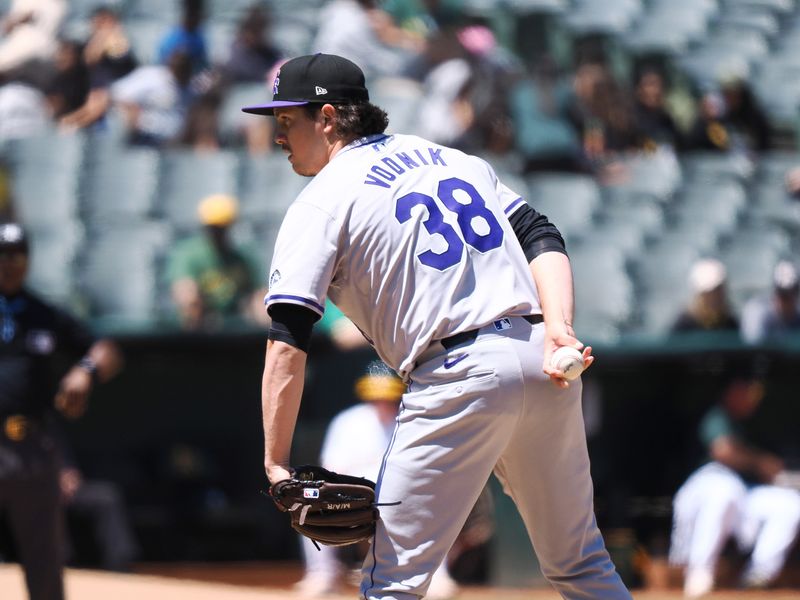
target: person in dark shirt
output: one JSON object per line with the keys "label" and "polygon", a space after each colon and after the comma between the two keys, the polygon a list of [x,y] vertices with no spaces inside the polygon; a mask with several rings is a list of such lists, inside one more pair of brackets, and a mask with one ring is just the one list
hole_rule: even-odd
{"label": "person in dark shirt", "polygon": [[80,107],[84,103],[89,92],[89,73],[82,59],[82,50],[79,43],[69,40],[61,40],[55,62],[55,73],[52,80],[45,91],[54,119],[59,119]]}
{"label": "person in dark shirt", "polygon": [[739,77],[731,77],[720,82],[720,89],[725,102],[727,117],[735,136],[739,138],[738,143],[749,151],[754,152],[762,152],[773,148],[769,121],[755,94],[747,81]]}
{"label": "person in dark shirt", "polygon": [[[95,383],[107,381],[121,368],[121,356],[114,342],[104,339],[95,340],[81,324],[61,310],[51,307],[24,287],[28,264],[28,242],[24,231],[18,223],[0,224],[0,510],[7,515],[19,560],[24,569],[30,600],[63,600],[63,512],[59,480],[61,464],[54,424],[57,410],[69,418],[79,416],[85,409],[88,397]],[[75,361],[65,373],[58,371],[63,357]]]}
{"label": "person in dark shirt", "polygon": [[718,91],[713,90],[703,93],[698,102],[698,113],[687,134],[686,143],[686,150],[705,151],[721,151],[726,152],[733,149],[733,142],[731,134],[731,128],[727,118],[724,99]]}
{"label": "person in dark shirt", "polygon": [[61,115],[61,124],[68,127],[83,128],[102,121],[110,106],[110,97],[109,88],[116,81],[134,70],[137,64],[129,38],[118,16],[111,8],[103,6],[94,10],[91,19],[91,33],[82,51],[82,61],[88,79],[86,83],[87,89],[82,102]]}
{"label": "person in dark shirt", "polygon": [[634,112],[636,127],[642,138],[642,145],[649,150],[665,145],[677,150],[681,147],[681,135],[672,117],[665,106],[665,81],[663,75],[654,68],[649,68],[642,71],[639,75],[636,82]]}
{"label": "person in dark shirt", "polygon": [[268,73],[281,57],[281,53],[267,38],[266,34],[269,24],[269,16],[258,6],[252,6],[239,22],[236,36],[231,47],[230,57],[224,67],[224,76],[231,82],[259,82],[266,83]]}

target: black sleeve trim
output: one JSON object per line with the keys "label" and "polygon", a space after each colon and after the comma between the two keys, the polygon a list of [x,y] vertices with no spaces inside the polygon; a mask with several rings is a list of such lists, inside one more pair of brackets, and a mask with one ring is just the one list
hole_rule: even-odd
{"label": "black sleeve trim", "polygon": [[320,316],[313,310],[299,305],[284,303],[275,303],[270,306],[269,312],[272,320],[268,339],[286,343],[307,353],[310,347],[313,326]]}
{"label": "black sleeve trim", "polygon": [[537,212],[526,203],[509,216],[509,221],[529,263],[537,256],[546,252],[554,251],[567,255],[565,243],[562,236],[554,224],[550,223],[546,216]]}

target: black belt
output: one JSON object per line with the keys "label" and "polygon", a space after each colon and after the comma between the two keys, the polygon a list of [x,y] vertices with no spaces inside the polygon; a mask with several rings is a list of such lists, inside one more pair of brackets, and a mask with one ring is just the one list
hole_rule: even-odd
{"label": "black belt", "polygon": [[[455,334],[446,338],[441,339],[440,342],[443,347],[448,350],[454,347],[467,343],[472,343],[477,337],[479,329],[471,330]],[[535,325],[543,322],[543,317],[540,313],[533,315],[527,315],[521,316],[532,325]]]}

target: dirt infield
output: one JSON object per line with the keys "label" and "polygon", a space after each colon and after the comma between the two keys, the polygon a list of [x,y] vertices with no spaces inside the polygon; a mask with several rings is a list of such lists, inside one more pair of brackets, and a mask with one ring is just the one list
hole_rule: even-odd
{"label": "dirt infield", "polygon": [[[300,600],[304,597],[291,592],[291,585],[295,581],[298,570],[295,565],[191,565],[147,566],[140,569],[160,573],[119,574],[86,570],[68,570],[66,574],[67,600]],[[467,587],[458,596],[456,600],[558,600],[559,596],[552,591],[544,590]],[[0,565],[0,599],[5,600],[27,600],[21,570],[15,565]],[[800,590],[778,590],[766,592],[745,592],[729,590],[712,593],[708,598],[715,600],[726,600],[768,598],[772,600],[800,600]],[[636,600],[678,600],[682,598],[679,591],[635,591],[633,595]],[[344,594],[325,597],[330,600],[355,600],[357,596],[355,588]]]}

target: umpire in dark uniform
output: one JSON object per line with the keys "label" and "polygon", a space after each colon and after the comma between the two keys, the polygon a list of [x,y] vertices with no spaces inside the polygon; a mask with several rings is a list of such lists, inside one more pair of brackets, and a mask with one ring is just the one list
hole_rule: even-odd
{"label": "umpire in dark uniform", "polygon": [[[63,511],[59,482],[61,462],[53,426],[56,409],[68,417],[77,417],[84,411],[88,396],[94,385],[113,377],[121,366],[121,356],[115,344],[108,340],[94,340],[87,329],[67,314],[48,305],[23,287],[28,267],[28,242],[23,228],[17,223],[0,224],[0,511],[7,516],[19,559],[24,568],[30,600],[60,600],[64,598],[62,573],[64,560]],[[65,374],[56,372],[62,357],[74,361]]]}

